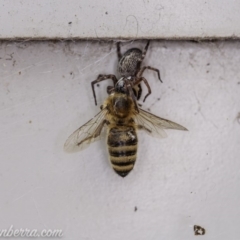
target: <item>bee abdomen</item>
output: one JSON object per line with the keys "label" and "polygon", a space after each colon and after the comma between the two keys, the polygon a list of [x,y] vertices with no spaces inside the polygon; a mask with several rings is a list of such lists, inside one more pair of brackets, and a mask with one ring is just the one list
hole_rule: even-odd
{"label": "bee abdomen", "polygon": [[110,129],[108,139],[108,146],[111,164],[115,172],[121,176],[124,177],[133,169],[136,159],[137,147],[137,137],[135,129],[133,127],[119,128],[115,127],[115,128]]}
{"label": "bee abdomen", "polygon": [[123,146],[125,147],[119,146],[121,147],[109,147],[109,152],[110,156],[116,157],[131,156],[136,155],[136,150],[137,150],[136,146]]}
{"label": "bee abdomen", "polygon": [[130,152],[126,152],[125,156],[122,151],[119,156],[115,156],[117,155],[116,153],[114,157],[113,155],[110,155],[110,160],[113,168],[116,173],[123,177],[124,177],[133,169],[136,159],[136,150],[134,154],[132,152],[130,153],[134,155],[126,155]]}

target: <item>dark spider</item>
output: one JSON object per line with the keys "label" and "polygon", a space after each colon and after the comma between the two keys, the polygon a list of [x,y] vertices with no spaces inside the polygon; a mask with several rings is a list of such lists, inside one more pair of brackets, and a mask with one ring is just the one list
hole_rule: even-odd
{"label": "dark spider", "polygon": [[[139,100],[141,96],[142,92],[142,88],[140,84],[143,80],[148,90],[148,92],[145,97],[143,101],[144,103],[146,99],[151,93],[151,89],[149,85],[147,80],[142,76],[143,72],[147,69],[153,70],[153,71],[157,72],[159,80],[162,82],[161,78],[160,77],[160,71],[157,69],[150,66],[145,66],[141,67],[142,62],[147,52],[149,45],[150,41],[148,41],[142,53],[141,49],[135,48],[130,49],[126,51],[122,56],[120,46],[120,42],[117,43],[117,53],[119,62],[118,63],[118,71],[122,77],[126,78],[132,83],[133,89],[134,94],[137,100]],[[108,94],[110,94],[114,89],[114,87],[118,80],[117,79],[115,75],[109,74],[111,75],[99,75],[98,78],[91,83],[93,92],[93,95],[95,100],[95,104],[97,105],[96,96],[95,92],[94,87],[95,84],[108,79],[112,79],[113,83],[114,86],[108,86],[107,89]]]}

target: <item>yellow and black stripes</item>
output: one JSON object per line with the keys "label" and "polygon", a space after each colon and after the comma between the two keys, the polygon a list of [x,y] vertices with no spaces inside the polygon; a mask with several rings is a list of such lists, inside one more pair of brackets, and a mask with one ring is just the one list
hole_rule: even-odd
{"label": "yellow and black stripes", "polygon": [[138,141],[137,138],[136,132],[134,127],[130,126],[116,126],[118,127],[111,128],[109,132],[108,141],[108,146],[111,164],[116,173],[123,177],[125,177],[133,168],[136,160],[137,146]]}

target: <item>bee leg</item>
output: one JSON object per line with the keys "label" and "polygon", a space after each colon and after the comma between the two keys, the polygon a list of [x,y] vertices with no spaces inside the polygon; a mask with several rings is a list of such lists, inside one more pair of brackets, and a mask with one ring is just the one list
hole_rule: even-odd
{"label": "bee leg", "polygon": [[144,130],[148,132],[150,135],[152,132],[152,131],[144,126],[140,125],[139,125],[136,127],[140,130]]}
{"label": "bee leg", "polygon": [[158,74],[158,77],[161,83],[162,82],[163,83],[162,79],[161,81],[160,73],[159,69],[154,68],[150,66],[145,66],[141,68],[137,74],[137,76],[138,78],[142,76],[143,72],[147,69],[154,71]]}
{"label": "bee leg", "polygon": [[112,79],[115,86],[116,82],[117,84],[117,79],[115,75],[110,74],[108,75],[99,75],[97,79],[91,82],[91,83],[93,94],[95,101],[95,105],[97,105],[96,95],[95,92],[94,85],[100,82],[108,79]]}
{"label": "bee leg", "polygon": [[117,52],[118,60],[119,62],[122,57],[120,45],[120,42],[117,42]]}

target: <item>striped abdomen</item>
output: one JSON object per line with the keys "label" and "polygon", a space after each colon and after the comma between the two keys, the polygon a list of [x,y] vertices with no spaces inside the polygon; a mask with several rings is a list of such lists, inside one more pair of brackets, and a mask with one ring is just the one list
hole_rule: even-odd
{"label": "striped abdomen", "polygon": [[112,166],[116,173],[123,177],[125,177],[133,168],[136,160],[137,146],[137,142],[138,142],[135,128],[131,126],[119,126],[112,128],[109,130],[108,139],[108,147],[110,158],[110,159]]}

